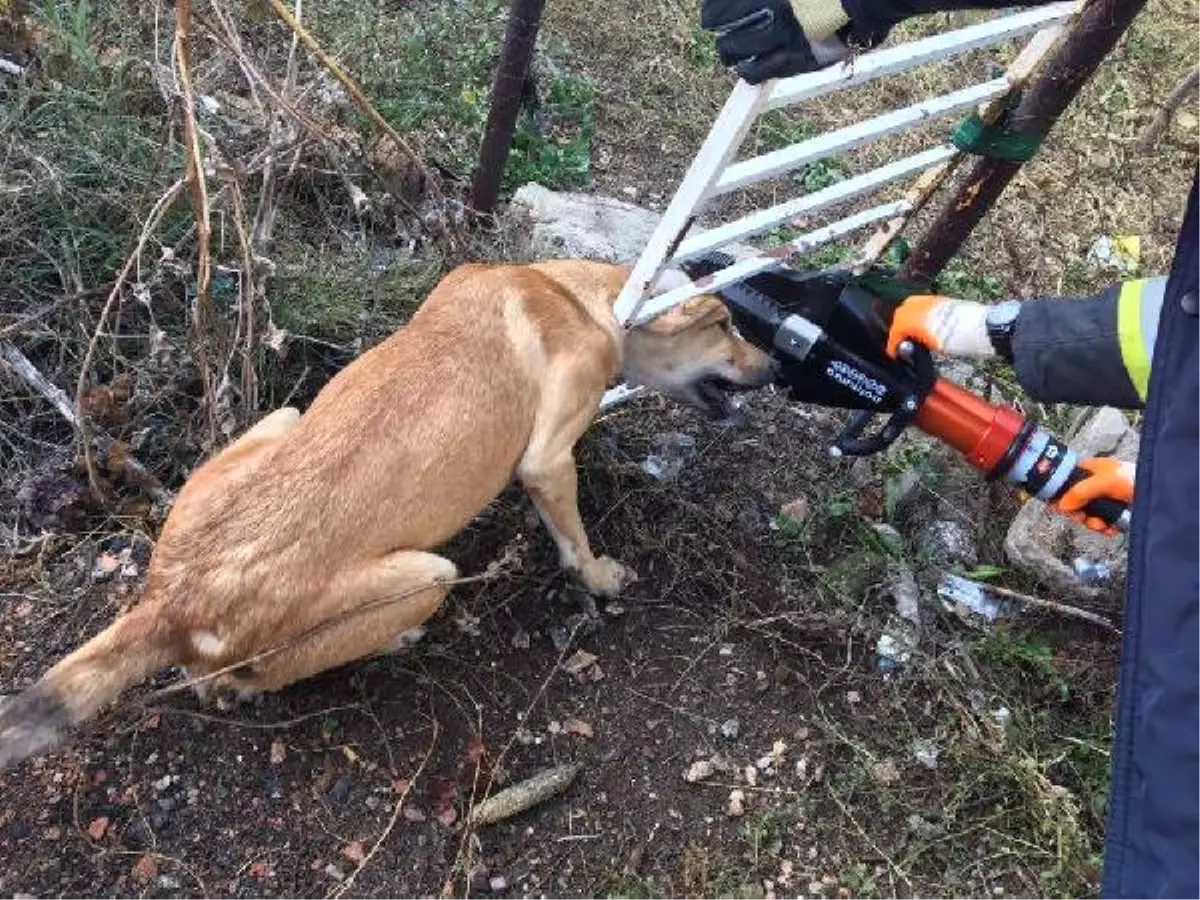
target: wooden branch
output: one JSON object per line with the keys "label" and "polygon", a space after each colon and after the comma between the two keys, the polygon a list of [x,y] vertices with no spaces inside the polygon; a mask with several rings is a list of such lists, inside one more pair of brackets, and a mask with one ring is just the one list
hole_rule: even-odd
{"label": "wooden branch", "polygon": [[192,83],[189,43],[191,16],[191,0],[176,0],[174,50],[183,105],[184,135],[187,158],[187,184],[195,218],[197,242],[196,255],[196,293],[193,348],[201,380],[211,439],[215,443],[217,438],[216,413],[216,398],[212,389],[212,376],[208,363],[207,343],[212,325],[211,306],[211,222],[208,189],[197,121],[195,97]]}
{"label": "wooden branch", "polygon": [[1043,599],[1006,588],[990,584],[977,584],[979,588],[985,592],[989,592],[1001,597],[1032,607],[1054,612],[1066,616],[1089,622],[1116,633],[1121,634],[1120,630],[1108,619],[1095,613],[1062,603]]}
{"label": "wooden branch", "polygon": [[1136,148],[1139,152],[1147,152],[1154,147],[1168,128],[1175,113],[1187,98],[1195,99],[1194,95],[1200,83],[1200,67],[1196,67],[1181,79],[1172,90],[1164,104],[1138,141]]}

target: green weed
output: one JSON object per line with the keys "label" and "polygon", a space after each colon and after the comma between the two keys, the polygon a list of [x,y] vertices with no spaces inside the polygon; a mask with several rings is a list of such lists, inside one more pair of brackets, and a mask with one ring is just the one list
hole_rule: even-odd
{"label": "green weed", "polygon": [[995,666],[1017,668],[1036,682],[1053,690],[1061,702],[1065,702],[1071,696],[1071,683],[1055,662],[1051,646],[1039,635],[997,630],[982,637],[975,643],[974,648],[981,658]]}
{"label": "green weed", "polygon": [[401,326],[422,301],[443,270],[439,260],[388,259],[374,260],[365,255],[351,256],[322,252],[314,254],[298,246],[284,252],[274,281],[273,300],[278,324],[294,333],[316,335],[335,340],[347,340],[359,335],[382,336]]}
{"label": "green weed", "polygon": [[[491,85],[507,7],[496,0],[466,0],[465,4],[424,6],[414,9],[366,3],[366,9],[339,5],[318,11],[324,32],[338,37],[339,44],[354,49],[360,80],[382,116],[404,133],[417,134],[427,156],[465,179],[473,173],[487,115]],[[555,189],[584,187],[590,182],[596,94],[592,82],[568,72],[564,65],[569,49],[562,40],[541,39],[532,68],[538,88],[537,102],[521,114],[503,182],[506,191],[533,180]],[[360,118],[356,122],[364,133],[370,132],[370,125]],[[381,17],[390,20],[387,28],[377,27]]]}
{"label": "green weed", "polygon": [[935,284],[938,292],[950,296],[980,301],[994,300],[1002,296],[1004,291],[1003,282],[999,276],[969,271],[956,260],[952,260],[937,278]]}

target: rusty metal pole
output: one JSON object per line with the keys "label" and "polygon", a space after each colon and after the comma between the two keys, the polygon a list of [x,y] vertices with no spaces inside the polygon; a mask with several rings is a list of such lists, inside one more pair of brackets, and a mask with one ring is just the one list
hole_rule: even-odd
{"label": "rusty metal pole", "polygon": [[[1044,137],[1126,31],[1134,18],[1146,4],[1146,0],[1094,0],[1083,12],[1054,55],[1045,66],[1039,79],[1028,91],[1009,119],[1007,130],[1017,134]],[[921,284],[931,283],[961,246],[1022,166],[1022,162],[984,157],[980,159],[911,253],[899,273],[900,279]]]}
{"label": "rusty metal pole", "polygon": [[500,58],[491,91],[490,106],[478,163],[471,188],[470,205],[477,212],[490,212],[494,207],[499,194],[503,173],[516,128],[526,76],[535,47],[545,0],[512,0]]}

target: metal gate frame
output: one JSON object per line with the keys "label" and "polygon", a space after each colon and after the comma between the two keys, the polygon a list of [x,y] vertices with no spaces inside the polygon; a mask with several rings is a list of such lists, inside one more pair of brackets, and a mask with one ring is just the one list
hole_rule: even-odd
{"label": "metal gate frame", "polygon": [[[877,261],[910,220],[967,154],[947,142],[696,234],[689,233],[703,207],[716,198],[950,114],[974,108],[985,124],[997,119],[1014,91],[1023,86],[1049,51],[1057,45],[1086,4],[1085,0],[1066,0],[872,52],[820,71],[754,85],[739,80],[722,108],[618,297],[614,311],[620,325],[640,325],[697,295],[714,291],[785,263],[787,259],[874,224],[883,223],[864,244],[850,265],[859,270]],[[767,111],[791,106],[926,64],[1030,34],[1031,38],[1002,76],[914,103],[740,162],[734,159],[754,122]],[[775,248],[749,255],[695,282],[668,273],[686,261],[764,233],[784,223],[868,194],[913,175],[919,176],[902,198],[876,205],[808,231]],[[604,395],[602,410],[640,392],[623,384]],[[655,285],[676,285],[655,294]]]}

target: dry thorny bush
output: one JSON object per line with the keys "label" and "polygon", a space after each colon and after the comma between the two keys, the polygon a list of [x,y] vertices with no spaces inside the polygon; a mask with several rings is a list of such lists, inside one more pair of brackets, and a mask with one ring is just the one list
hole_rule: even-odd
{"label": "dry thorny bush", "polygon": [[[22,3],[7,9],[0,53],[10,64],[0,76],[0,131],[5,202],[0,207],[0,336],[8,363],[0,425],[0,450],[10,474],[50,448],[80,447],[93,501],[112,500],[131,474],[151,496],[168,497],[158,484],[178,482],[186,462],[219,445],[257,416],[264,400],[287,401],[287,395],[263,397],[262,375],[284,369],[291,336],[274,322],[267,298],[281,205],[312,206],[323,216],[390,234],[391,243],[432,256],[454,256],[461,246],[462,207],[399,134],[379,116],[352,80],[305,30],[300,0],[290,10],[276,0],[237,10],[219,0],[167,4],[127,0],[101,9],[85,3],[48,5],[35,15]],[[5,479],[36,527],[88,501],[63,474],[72,454],[56,451],[48,469],[32,478]]]}

